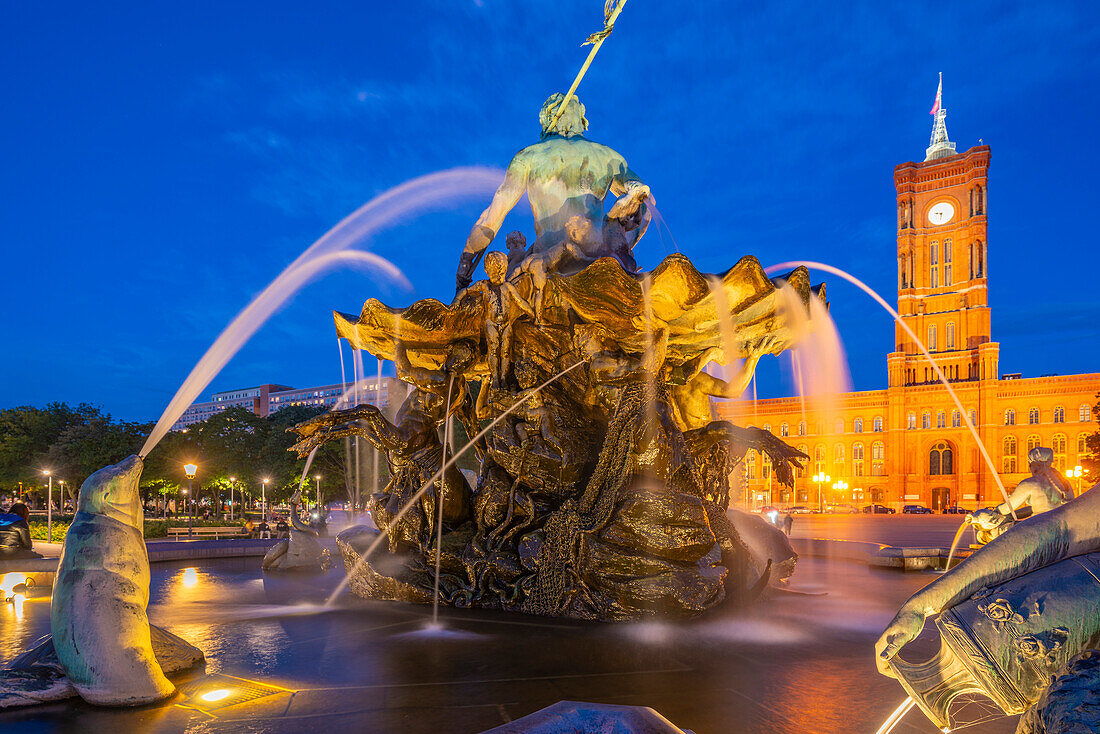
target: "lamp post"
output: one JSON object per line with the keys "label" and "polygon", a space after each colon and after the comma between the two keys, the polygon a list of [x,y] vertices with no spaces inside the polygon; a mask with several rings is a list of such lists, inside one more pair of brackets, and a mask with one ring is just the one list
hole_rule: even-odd
{"label": "lamp post", "polygon": [[184,464],[184,469],[189,483],[188,488],[185,492],[188,496],[188,534],[189,540],[193,535],[192,517],[193,511],[193,505],[192,482],[197,472],[197,466],[193,463]]}
{"label": "lamp post", "polygon": [[43,470],[43,474],[48,477],[49,482],[48,487],[47,512],[47,528],[48,542],[52,542],[52,484],[53,480],[52,471],[48,469]]}
{"label": "lamp post", "polygon": [[229,505],[230,517],[230,522],[232,522],[234,518],[234,486],[236,481],[235,477],[229,477],[231,493],[230,501]]}
{"label": "lamp post", "polygon": [[320,508],[322,503],[321,486],[321,474],[315,474],[314,477],[317,486],[316,487],[317,503],[318,511],[320,514]]}
{"label": "lamp post", "polygon": [[822,484],[830,481],[831,477],[823,472],[819,472],[812,477],[812,481],[816,483],[818,487],[819,501],[819,511],[823,512]]}
{"label": "lamp post", "polygon": [[1084,470],[1079,464],[1072,469],[1066,469],[1065,472],[1067,478],[1076,479],[1076,494],[1080,495],[1081,479]]}
{"label": "lamp post", "polygon": [[262,502],[263,508],[262,521],[267,524],[268,514],[268,510],[266,500],[266,487],[271,479],[265,476],[262,480]]}
{"label": "lamp post", "polygon": [[833,484],[832,487],[835,491],[840,491],[842,492],[847,490],[849,486],[848,483],[843,480],[839,480]]}

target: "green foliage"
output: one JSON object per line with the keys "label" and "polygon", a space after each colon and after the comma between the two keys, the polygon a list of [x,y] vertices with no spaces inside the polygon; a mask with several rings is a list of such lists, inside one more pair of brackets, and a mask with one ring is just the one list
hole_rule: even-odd
{"label": "green foliage", "polygon": [[[173,498],[181,510],[189,483],[182,466],[193,461],[200,469],[191,484],[197,511],[229,501],[231,485],[234,499],[241,502],[243,492],[258,500],[262,495],[262,478],[268,477],[267,495],[270,505],[286,501],[297,488],[305,462],[288,450],[297,437],[287,429],[324,412],[321,406],[291,406],[264,419],[240,407],[228,408],[185,431],[169,432],[145,461],[141,486],[142,502]],[[23,407],[0,410],[0,494],[20,495],[40,507],[45,503],[43,468],[51,468],[54,478],[54,501],[63,505],[62,491],[75,503],[76,491],[89,474],[139,451],[153,425],[118,421],[96,407],[83,404],[74,408],[60,402],[43,408]],[[306,487],[315,491],[313,476],[320,473],[326,500],[341,501],[351,497],[344,470],[347,461],[343,442],[336,442],[317,451]],[[364,450],[363,477],[372,476],[369,447]]]}
{"label": "green foliage", "polygon": [[[182,519],[174,518],[170,520],[156,519],[145,519],[143,525],[144,533],[143,537],[147,539],[156,538],[166,538],[168,527],[188,527],[187,519],[185,515]],[[72,523],[73,515],[55,517],[53,521],[53,542],[58,543],[62,541]],[[32,540],[47,541],[47,521],[35,518],[30,521],[30,533]],[[243,526],[243,521],[237,519],[231,523],[226,521],[194,519],[192,527],[228,527]]]}

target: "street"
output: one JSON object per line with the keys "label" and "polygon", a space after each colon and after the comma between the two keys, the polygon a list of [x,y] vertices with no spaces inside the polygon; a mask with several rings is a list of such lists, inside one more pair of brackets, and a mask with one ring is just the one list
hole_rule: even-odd
{"label": "street", "polygon": [[[909,515],[905,514],[887,515],[853,514],[833,515],[833,514],[793,515],[792,537],[835,539],[869,541],[905,547],[949,547],[965,516],[961,515]],[[966,531],[959,543],[964,547],[974,541],[972,531]]]}

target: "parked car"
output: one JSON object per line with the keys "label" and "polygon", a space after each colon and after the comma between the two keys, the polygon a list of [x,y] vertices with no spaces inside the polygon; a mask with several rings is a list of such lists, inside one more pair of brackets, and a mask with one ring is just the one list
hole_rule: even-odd
{"label": "parked car", "polygon": [[927,507],[919,505],[914,505],[904,505],[902,512],[905,514],[933,514],[933,510]]}
{"label": "parked car", "polygon": [[862,512],[866,514],[895,514],[895,510],[880,504],[874,504],[863,507]]}
{"label": "parked car", "polygon": [[795,506],[791,506],[788,510],[789,513],[793,515],[796,514],[810,514],[815,511],[807,506],[801,505],[797,505]]}
{"label": "parked car", "polygon": [[956,506],[948,507],[943,509],[944,514],[967,514],[970,510]]}
{"label": "parked car", "polygon": [[831,512],[839,514],[856,514],[860,512],[860,509],[850,504],[838,504],[832,506],[830,509]]}

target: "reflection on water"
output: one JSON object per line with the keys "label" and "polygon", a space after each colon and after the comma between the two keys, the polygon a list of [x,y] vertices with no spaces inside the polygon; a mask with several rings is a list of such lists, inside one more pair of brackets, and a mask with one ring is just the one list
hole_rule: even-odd
{"label": "reflection on water", "polygon": [[[900,686],[875,672],[873,642],[901,603],[933,577],[882,571],[854,563],[808,558],[800,560],[792,584],[802,591],[827,592],[826,597],[774,592],[747,609],[722,608],[696,621],[595,624],[478,610],[441,609],[441,629],[428,629],[431,607],[364,601],[347,594],[322,612],[319,607],[344,576],[340,568],[322,576],[261,574],[259,558],[153,564],[150,619],[203,649],[208,659],[205,673],[182,681],[190,708],[157,707],[158,725],[130,721],[137,712],[104,715],[78,703],[37,713],[0,714],[0,730],[30,722],[55,722],[43,730],[199,731],[213,722],[195,708],[261,731],[268,728],[261,717],[289,715],[295,722],[278,730],[311,732],[323,724],[319,714],[351,705],[361,712],[401,707],[401,732],[480,731],[499,724],[498,704],[518,716],[557,700],[601,700],[651,705],[678,724],[696,731],[735,731],[741,734],[828,732],[874,732],[899,702]],[[48,599],[28,601],[18,621],[10,604],[0,608],[0,642],[8,659],[49,629],[49,605]],[[297,693],[238,702],[248,684]],[[454,717],[481,707],[498,717],[458,726]],[[913,713],[905,720],[906,731],[935,734],[928,722]],[[973,729],[988,734],[1013,731],[1005,720]],[[363,714],[360,724],[387,731],[374,714]],[[293,719],[289,700],[313,713]]]}

